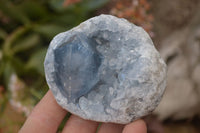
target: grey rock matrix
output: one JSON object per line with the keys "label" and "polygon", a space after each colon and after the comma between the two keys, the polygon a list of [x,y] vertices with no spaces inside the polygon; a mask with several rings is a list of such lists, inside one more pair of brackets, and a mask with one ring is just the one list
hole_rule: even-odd
{"label": "grey rock matrix", "polygon": [[59,105],[73,114],[77,115],[85,119],[104,122],[109,122],[126,124],[150,113],[155,109],[162,97],[166,84],[166,65],[155,48],[149,36],[143,29],[128,22],[127,20],[118,18],[110,15],[101,15],[90,19],[82,23],[78,26],[66,32],[60,33],[51,41],[45,60],[45,68],[46,80],[56,99]]}

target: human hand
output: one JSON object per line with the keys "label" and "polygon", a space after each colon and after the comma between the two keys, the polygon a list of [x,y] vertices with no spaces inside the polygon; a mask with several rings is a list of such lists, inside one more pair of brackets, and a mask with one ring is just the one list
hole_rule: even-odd
{"label": "human hand", "polygon": [[[37,104],[19,132],[20,133],[54,133],[56,132],[59,125],[67,113],[67,111],[66,111],[59,106],[56,102],[53,96],[51,91],[48,91],[41,101]],[[110,123],[102,123],[101,127],[99,128],[98,133],[147,133],[146,123],[142,120],[138,120],[136,121],[131,123],[127,125],[116,124]],[[96,133],[97,128],[99,124],[98,122],[97,122],[86,120],[74,115],[71,115],[69,119],[66,123],[62,132],[65,133]]]}

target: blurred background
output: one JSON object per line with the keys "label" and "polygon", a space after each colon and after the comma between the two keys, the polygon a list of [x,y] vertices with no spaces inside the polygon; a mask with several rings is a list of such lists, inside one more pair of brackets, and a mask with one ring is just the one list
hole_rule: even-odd
{"label": "blurred background", "polygon": [[[149,34],[152,38],[157,48],[168,65],[168,82],[165,94],[160,104],[153,114],[144,118],[148,125],[148,133],[200,133],[200,9],[200,0],[175,0],[171,1],[167,0],[0,0],[0,133],[13,133],[17,132],[36,103],[41,99],[48,89],[44,75],[43,63],[46,51],[51,40],[58,33],[68,30],[89,18],[103,13],[125,18],[137,25],[142,26]],[[62,129],[62,123],[59,129]]]}

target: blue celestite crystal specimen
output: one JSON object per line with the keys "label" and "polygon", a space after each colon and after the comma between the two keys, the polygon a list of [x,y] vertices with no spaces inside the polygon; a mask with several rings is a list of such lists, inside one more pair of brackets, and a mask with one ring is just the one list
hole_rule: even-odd
{"label": "blue celestite crystal specimen", "polygon": [[166,85],[166,65],[155,48],[149,36],[142,28],[138,27],[124,19],[120,19],[110,15],[101,15],[90,19],[82,23],[78,26],[66,32],[58,34],[51,42],[45,60],[45,73],[47,82],[55,97],[59,105],[66,109],[72,113],[86,119],[105,122],[124,123],[122,124],[128,123],[145,115],[153,111],[161,99]]}
{"label": "blue celestite crystal specimen", "polygon": [[59,85],[62,92],[68,99],[69,102],[74,101],[80,97],[88,93],[98,82],[99,81],[98,70],[101,64],[101,57],[100,53],[96,50],[96,44],[91,42],[90,40],[85,37],[80,33],[75,34],[77,35],[71,35],[70,40],[64,43],[54,50],[54,54],[55,66],[57,78],[55,79]]}

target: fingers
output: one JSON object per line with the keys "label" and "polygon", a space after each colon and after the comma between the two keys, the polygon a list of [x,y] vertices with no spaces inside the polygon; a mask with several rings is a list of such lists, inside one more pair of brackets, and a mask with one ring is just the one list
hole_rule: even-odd
{"label": "fingers", "polygon": [[58,105],[55,100],[51,91],[48,91],[44,97],[42,99],[36,106],[33,110],[32,112],[19,132],[22,133],[55,133],[59,125],[66,114],[67,112]]}
{"label": "fingers", "polygon": [[[53,96],[51,91],[48,91],[46,95],[44,97],[37,105],[33,110],[32,112],[19,132],[20,133],[49,133],[55,133],[59,125],[66,114],[67,112],[58,105],[55,100]],[[142,120],[138,120],[136,121],[131,123],[125,126],[119,124],[103,123],[99,130],[99,133],[108,133],[106,132],[113,133],[120,133],[123,129],[123,133],[147,133],[147,128],[145,122]],[[74,115],[73,114],[67,122],[63,130],[63,133],[69,133],[67,132],[74,133],[80,133],[78,132],[85,133],[96,133],[96,130],[98,126],[98,123],[93,121],[85,120]]]}
{"label": "fingers", "polygon": [[147,128],[145,122],[142,120],[138,120],[136,121],[135,121],[125,126],[125,127],[122,133],[147,133]]}
{"label": "fingers", "polygon": [[98,133],[122,133],[122,131],[124,127],[124,125],[119,124],[107,123],[103,123],[100,128]]}
{"label": "fingers", "polygon": [[96,133],[97,127],[98,127],[98,123],[93,121],[85,120],[77,116],[73,115],[72,115],[67,122],[64,128],[62,133]]}

